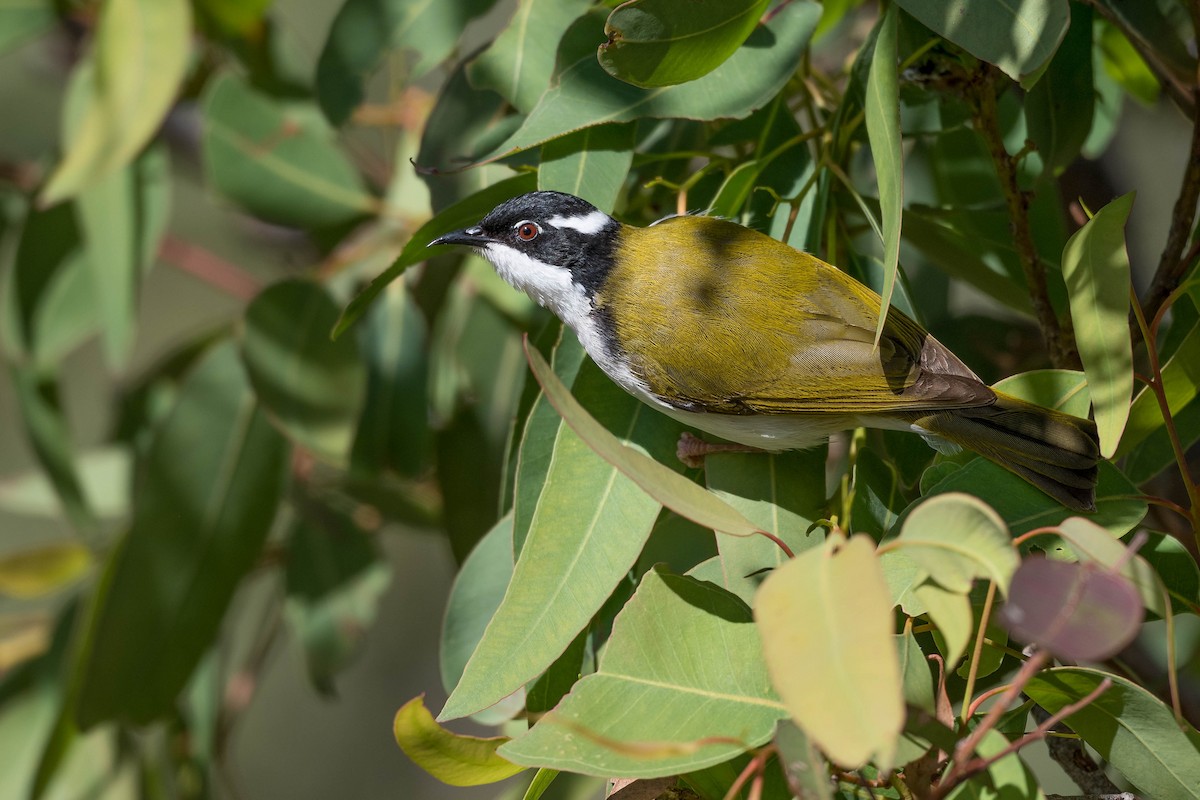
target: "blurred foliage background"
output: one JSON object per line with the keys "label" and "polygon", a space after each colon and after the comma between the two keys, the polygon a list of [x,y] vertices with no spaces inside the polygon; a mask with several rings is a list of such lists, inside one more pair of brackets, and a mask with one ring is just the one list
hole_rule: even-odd
{"label": "blurred foliage background", "polygon": [[[437,709],[480,634],[450,645],[440,665],[441,621],[452,578],[474,546],[516,504],[517,530],[532,507],[513,499],[526,419],[533,426],[538,386],[528,379],[522,335],[550,354],[559,332],[543,311],[502,284],[485,262],[444,254],[351,305],[389,265],[392,277],[423,259],[424,242],[532,188],[570,188],[639,225],[676,211],[708,208],[803,246],[879,287],[887,273],[868,216],[879,216],[875,169],[861,115],[861,96],[881,9],[852,0],[782,3],[773,25],[738,53],[752,66],[720,89],[668,97],[653,115],[594,127],[579,99],[628,92],[628,86],[549,91],[558,53],[585,53],[593,66],[612,2],[446,0],[0,0],[0,323],[8,380],[0,384],[0,797],[493,797],[521,786],[448,789],[417,769],[395,747],[395,709],[422,691]],[[1081,224],[1076,198],[1094,212],[1114,197],[1138,190],[1127,231],[1134,286],[1150,292],[1163,246],[1177,228],[1180,175],[1194,181],[1195,37],[1188,2],[1152,2],[1140,15],[1125,2],[1069,3],[1073,23],[1022,88],[1010,77],[1022,65],[989,68],[999,126],[1023,188],[1033,190],[1034,236],[1054,275],[1066,235]],[[981,64],[903,14],[899,37],[908,206],[896,297],[988,381],[1049,366],[1076,367],[1070,348],[1048,344],[1031,312],[994,170],[974,133],[969,106],[944,85]],[[717,552],[671,513],[648,512],[651,540],[630,577],[576,642],[598,651],[637,577],[660,560],[682,573]],[[880,536],[932,483],[932,452],[880,435],[860,442],[903,498],[850,530]],[[1159,419],[1146,421],[1124,470],[1148,493],[1187,505]],[[554,369],[611,429],[632,413],[569,353],[557,350]],[[849,508],[874,485],[831,460],[829,490],[801,498],[808,522]],[[1163,623],[1149,623],[1131,669],[1162,679]],[[1195,301],[1185,298],[1159,342],[1165,360],[1191,339]],[[1194,694],[1200,635],[1193,615],[1179,621],[1179,664]],[[1142,526],[1194,552],[1194,529],[1155,507]],[[651,423],[632,438],[665,461],[678,428]],[[463,618],[484,623],[507,576],[482,575],[486,597]],[[783,462],[824,489],[824,451]],[[1188,443],[1200,435],[1193,376],[1179,420]],[[1194,561],[1174,577],[1182,609],[1195,612]],[[742,479],[735,462],[709,468],[708,488],[726,490]],[[1137,526],[1128,499],[1104,521],[1117,536]],[[333,343],[329,336],[347,306],[362,317]],[[555,784],[560,795],[596,793],[596,781]],[[1000,509],[1015,534],[1023,507]],[[1046,791],[1071,788],[1060,774],[1044,780]]]}

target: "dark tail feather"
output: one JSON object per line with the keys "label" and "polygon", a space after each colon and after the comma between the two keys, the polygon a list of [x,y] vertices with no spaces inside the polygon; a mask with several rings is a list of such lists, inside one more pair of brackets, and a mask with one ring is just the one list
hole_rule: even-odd
{"label": "dark tail feather", "polygon": [[987,406],[943,412],[922,418],[916,423],[946,440],[978,453],[1022,477],[1047,494],[1073,510],[1094,512],[1099,450],[1095,423],[1049,409],[997,392],[997,402]]}

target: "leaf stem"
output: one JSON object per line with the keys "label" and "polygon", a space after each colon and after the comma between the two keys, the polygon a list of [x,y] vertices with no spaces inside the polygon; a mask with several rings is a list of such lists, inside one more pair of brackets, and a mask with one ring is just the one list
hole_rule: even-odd
{"label": "leaf stem", "polygon": [[1148,387],[1153,393],[1159,406],[1182,480],[1189,498],[1190,505],[1187,516],[1199,546],[1200,544],[1200,490],[1191,475],[1184,449],[1181,442],[1163,385],[1161,364],[1158,353],[1155,331],[1148,326],[1142,307],[1131,285],[1130,290],[1131,306],[1138,325],[1145,339],[1147,355],[1151,373]]}
{"label": "leaf stem", "polygon": [[984,644],[987,624],[992,610],[996,592],[996,585],[994,581],[989,581],[988,589],[979,621],[975,644],[971,657],[962,705],[962,721],[964,725],[968,724],[971,714],[972,703],[981,654]]}

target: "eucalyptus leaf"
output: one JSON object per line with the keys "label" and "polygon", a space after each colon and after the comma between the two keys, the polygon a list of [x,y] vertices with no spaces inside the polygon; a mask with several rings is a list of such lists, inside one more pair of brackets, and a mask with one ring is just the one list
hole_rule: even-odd
{"label": "eucalyptus leaf", "polygon": [[994,510],[976,498],[964,494],[951,493],[937,495],[923,501],[906,515],[899,536],[889,544],[916,562],[927,575],[947,589],[958,594],[966,594],[975,578],[990,580],[1004,593],[1019,560],[1004,522]]}
{"label": "eucalyptus leaf", "polygon": [[500,754],[514,762],[601,776],[653,777],[700,770],[768,741],[786,710],[772,689],[761,654],[762,645],[748,609],[740,600],[715,586],[685,577],[674,576],[657,568],[645,574],[639,587],[616,621],[596,673],[582,678],[562,704],[524,735],[501,747]]}
{"label": "eucalyptus leaf", "polygon": [[131,530],[105,563],[83,631],[77,677],[80,686],[75,714],[82,728],[117,718],[142,724],[169,714],[181,689],[217,633],[225,611],[240,580],[253,565],[265,541],[282,489],[289,448],[256,404],[233,347],[227,343],[210,352],[185,381],[174,409],[151,440],[142,464],[144,477],[135,500]]}
{"label": "eucalyptus leaf", "polygon": [[1200,751],[1193,742],[1197,740],[1196,730],[1185,722],[1182,731],[1169,708],[1143,688],[1121,677],[1093,669],[1078,667],[1059,667],[1040,672],[1025,687],[1026,694],[1048,711],[1054,713],[1088,695],[1106,679],[1113,684],[1088,705],[1065,718],[1064,722],[1113,767],[1119,771],[1145,796],[1163,800],[1195,800],[1200,797]]}
{"label": "eucalyptus leaf", "polygon": [[994,64],[1014,80],[1026,82],[1037,77],[1056,51],[1070,23],[1070,8],[1067,0],[1025,0],[1019,3],[1011,3],[1004,0],[896,0],[899,6],[935,32],[982,60]]}
{"label": "eucalyptus leaf", "polygon": [[683,4],[673,0],[634,0],[618,7],[609,15],[604,31],[607,41],[599,46],[598,57],[601,66],[612,76],[635,86],[646,88],[676,85],[697,79],[709,73],[732,55],[753,31],[770,0],[704,0]]}
{"label": "eucalyptus leaf", "polygon": [[185,74],[190,51],[191,5],[185,0],[111,0],[103,5],[91,52],[76,68],[86,86],[78,88],[84,107],[79,122],[63,138],[73,143],[41,192],[41,202],[48,206],[70,197],[128,164],[155,134],[170,109]]}
{"label": "eucalyptus leaf", "polygon": [[540,164],[538,171],[538,189],[560,191],[581,197],[603,211],[612,212],[633,159],[634,127],[632,123],[625,123],[590,127],[549,141],[542,146]]}
{"label": "eucalyptus leaf", "polygon": [[346,464],[366,389],[366,371],[353,338],[331,341],[327,334],[336,321],[338,311],[331,297],[316,283],[290,279],[267,288],[247,307],[241,341],[243,360],[259,401],[293,441],[334,464]]}
{"label": "eucalyptus leaf", "polygon": [[891,601],[870,537],[856,536],[839,548],[834,541],[805,552],[774,571],[757,593],[754,616],[762,635],[764,655],[774,684],[794,720],[834,763],[853,769],[870,760],[886,766],[893,757],[905,718],[901,673],[892,631]]}
{"label": "eucalyptus leaf", "polygon": [[438,725],[424,705],[422,697],[416,697],[400,708],[394,717],[393,732],[398,745],[414,763],[444,783],[454,786],[473,786],[494,783],[523,771],[524,767],[513,764],[496,753],[499,747],[508,741],[507,737],[484,738],[454,734]]}
{"label": "eucalyptus leaf", "polygon": [[797,0],[752,34],[734,56],[701,79],[677,86],[643,89],[615,81],[603,71],[592,53],[599,21],[594,14],[581,18],[567,31],[560,46],[556,81],[546,92],[518,129],[485,158],[499,157],[538,145],[565,133],[608,122],[626,122],[643,118],[684,118],[701,120],[744,117],[767,102],[790,77],[799,55],[807,45],[820,14],[820,7],[810,0]]}
{"label": "eucalyptus leaf", "polygon": [[1093,25],[1091,7],[1081,3],[1071,5],[1071,23],[1060,46],[1044,74],[1029,92],[1024,102],[1030,138],[1035,142],[1046,175],[1058,175],[1079,155],[1092,127],[1096,98],[1092,70]]}
{"label": "eucalyptus leaf", "polygon": [[900,127],[899,90],[897,56],[897,21],[899,13],[894,6],[888,6],[880,21],[866,86],[865,118],[871,154],[874,162],[880,201],[880,222],[883,234],[883,280],[880,309],[874,341],[877,347],[883,332],[896,281],[903,213],[903,156]]}
{"label": "eucalyptus leaf", "polygon": [[1101,453],[1107,458],[1115,453],[1128,417],[1133,387],[1132,343],[1125,323],[1129,312],[1130,265],[1126,251],[1124,228],[1135,197],[1131,192],[1109,203],[1071,237],[1063,253],[1063,274],[1067,284],[1073,321],[1076,329],[1081,359],[1087,376],[1100,440]]}
{"label": "eucalyptus leaf", "polygon": [[211,79],[202,99],[203,121],[202,146],[207,177],[218,191],[259,218],[277,224],[299,227],[334,226],[377,211],[380,203],[368,193],[360,176],[343,152],[334,145],[332,133],[310,106],[287,105],[255,89],[241,78],[225,72]]}

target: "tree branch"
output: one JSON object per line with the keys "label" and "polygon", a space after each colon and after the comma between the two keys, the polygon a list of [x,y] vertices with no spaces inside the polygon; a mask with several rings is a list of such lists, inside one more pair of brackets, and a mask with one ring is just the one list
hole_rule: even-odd
{"label": "tree branch", "polygon": [[993,160],[1007,207],[1014,244],[1024,272],[1032,306],[1051,360],[1055,367],[1079,369],[1081,365],[1069,319],[1060,320],[1050,300],[1045,267],[1037,253],[1029,218],[1029,195],[1020,188],[1018,176],[1018,159],[1011,156],[1005,148],[999,122],[996,90],[993,79],[995,68],[982,63],[980,72],[970,86],[969,95],[974,107],[974,124]]}

